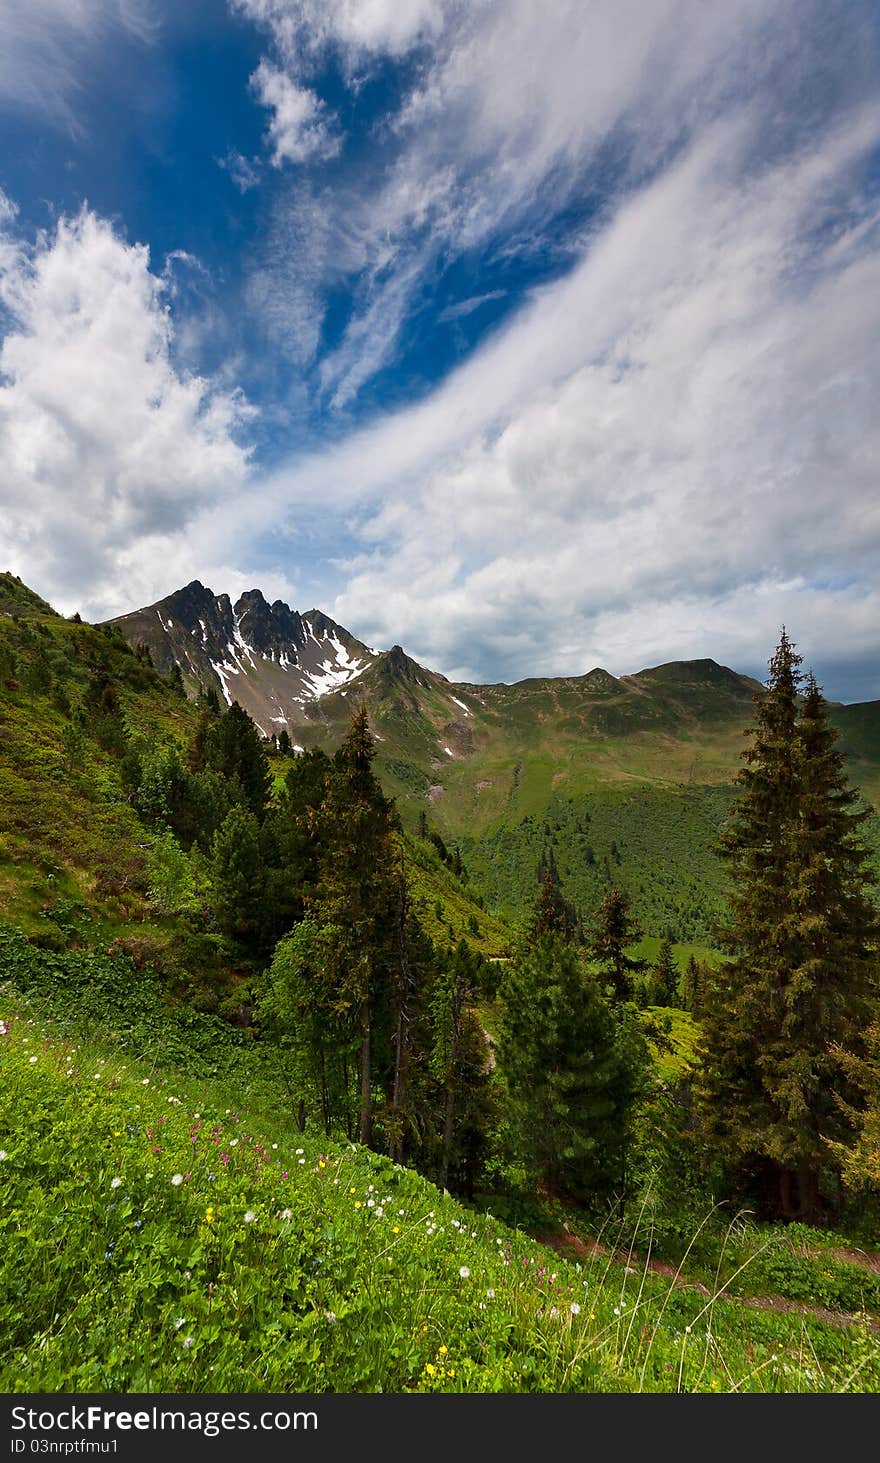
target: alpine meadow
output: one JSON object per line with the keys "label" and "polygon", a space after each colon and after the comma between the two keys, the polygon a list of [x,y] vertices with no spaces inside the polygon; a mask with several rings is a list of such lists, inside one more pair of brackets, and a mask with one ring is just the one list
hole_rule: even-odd
{"label": "alpine meadow", "polygon": [[880,1393],[880,419],[880,19],[864,0],[752,0],[748,3],[460,0],[37,0],[0,23],[0,690],[0,1390],[8,1395],[303,1399],[343,1394]]}

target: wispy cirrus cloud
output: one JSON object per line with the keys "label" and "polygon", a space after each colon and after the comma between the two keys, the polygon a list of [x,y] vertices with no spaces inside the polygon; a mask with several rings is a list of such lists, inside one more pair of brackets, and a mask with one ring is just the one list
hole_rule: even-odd
{"label": "wispy cirrus cloud", "polygon": [[[543,290],[427,399],[256,485],[255,500],[278,528],[289,515],[292,552],[311,514],[333,515],[360,544],[322,572],[345,586],[334,598],[333,611],[374,644],[402,639],[422,659],[460,677],[510,678],[534,672],[577,673],[599,662],[618,672],[672,656],[711,654],[759,670],[782,617],[797,627],[803,649],[820,664],[847,661],[862,694],[877,694],[876,582],[880,521],[876,490],[880,435],[874,407],[880,376],[880,207],[869,186],[880,112],[857,104],[778,156],[761,158],[762,110],[747,108],[718,121],[644,186],[630,189],[593,230],[573,271]],[[234,527],[215,525],[221,537],[245,526],[233,509]]]}
{"label": "wispy cirrus cloud", "polygon": [[145,44],[155,40],[158,25],[155,0],[30,0],[21,4],[10,3],[0,6],[0,104],[34,110],[75,132],[78,128],[78,103],[85,91],[83,68],[94,49],[123,33]]}

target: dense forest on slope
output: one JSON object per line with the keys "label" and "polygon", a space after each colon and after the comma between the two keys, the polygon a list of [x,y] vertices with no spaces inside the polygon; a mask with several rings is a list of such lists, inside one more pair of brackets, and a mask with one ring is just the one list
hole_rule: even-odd
{"label": "dense forest on slope", "polygon": [[[875,1376],[880,1295],[851,1246],[880,1244],[877,1144],[880,1034],[874,816],[850,788],[829,708],[784,636],[753,709],[755,730],[737,783],[609,780],[522,809],[525,764],[515,773],[508,817],[453,837],[428,796],[407,828],[383,775],[382,708],[352,697],[345,733],[326,749],[265,738],[237,701],[225,706],[210,685],[188,698],[176,662],[164,675],[117,630],[63,619],[9,575],[0,582],[0,1063],[1,1161],[14,1181],[16,1246],[7,1317],[22,1376],[37,1384],[177,1386],[195,1356],[239,1387],[268,1385],[276,1373],[252,1357],[253,1338],[268,1325],[282,1356],[310,1368],[311,1385],[530,1390],[531,1386],[689,1388],[796,1386],[839,1389]],[[128,1186],[103,1214],[84,1214],[75,1264],[98,1294],[125,1291],[128,1319],[151,1337],[148,1363],[138,1362],[109,1312],[84,1356],[72,1330],[48,1317],[46,1291],[14,1281],[41,1263],[45,1188],[64,1195],[85,1162],[96,1194]],[[479,1270],[500,1329],[485,1333],[444,1300],[459,1356],[456,1367],[399,1336],[400,1306],[382,1307],[371,1267],[388,1257],[415,1317],[425,1277],[424,1242],[436,1238],[438,1296]],[[504,1270],[516,1251],[503,1220],[522,1225],[576,1263],[564,1280],[526,1246],[538,1286],[519,1322]],[[204,1282],[228,1284],[233,1269],[249,1286],[247,1313],[227,1346],[202,1308]],[[359,1370],[310,1334],[355,1312],[376,1349]],[[189,1263],[156,1297],[143,1280],[173,1233],[185,1237]],[[328,1246],[327,1286],[278,1249],[285,1235],[314,1260],[317,1225]],[[259,1273],[262,1244],[277,1257],[267,1272],[289,1297],[280,1323]],[[644,1348],[616,1326],[626,1305],[642,1311]],[[193,1358],[182,1358],[168,1324],[173,1309],[189,1327]],[[680,670],[650,673],[656,685],[680,707]],[[702,1353],[673,1355],[686,1314]],[[150,1185],[169,1163],[182,1208]],[[35,1371],[27,1346],[36,1326],[52,1339]],[[205,1142],[203,1109],[212,1110],[210,1142],[194,1168],[181,1155]],[[37,1110],[44,1140],[34,1149],[21,1103]],[[72,1270],[65,1283],[74,1319],[86,1301]],[[703,667],[696,695],[713,700],[719,676]],[[809,1367],[794,1344],[791,1313],[809,1340]],[[238,1128],[243,1110],[259,1115],[261,1134]],[[555,1360],[538,1374],[532,1354],[548,1345]],[[383,662],[393,706],[399,664]],[[621,1291],[608,1312],[607,1275]]]}

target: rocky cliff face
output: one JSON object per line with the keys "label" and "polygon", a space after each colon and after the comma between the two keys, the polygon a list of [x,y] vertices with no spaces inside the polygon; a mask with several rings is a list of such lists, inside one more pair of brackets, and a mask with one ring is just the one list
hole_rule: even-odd
{"label": "rocky cliff face", "polygon": [[380,656],[319,610],[300,614],[279,600],[269,604],[258,589],[246,592],[233,604],[227,594],[216,595],[198,581],[193,582],[152,605],[114,619],[131,644],[146,644],[158,669],[167,673],[177,663],[189,693],[196,694],[200,686],[214,686],[229,704],[235,699],[246,709],[266,737],[287,728],[292,738],[298,725],[308,725],[315,702],[354,683]]}

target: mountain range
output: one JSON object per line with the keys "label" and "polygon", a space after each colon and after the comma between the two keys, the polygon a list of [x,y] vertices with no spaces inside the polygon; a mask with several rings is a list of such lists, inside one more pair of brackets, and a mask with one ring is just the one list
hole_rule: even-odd
{"label": "mountain range", "polygon": [[[335,744],[343,734],[354,702],[366,701],[378,744],[378,764],[389,789],[410,813],[427,806],[435,823],[457,836],[480,834],[504,821],[541,813],[553,799],[576,797],[603,787],[696,788],[730,783],[736,773],[759,682],[710,659],[674,662],[617,677],[598,666],[579,676],[529,678],[513,684],[456,683],[415,661],[398,645],[377,651],[316,608],[300,614],[278,599],[271,604],[254,588],[234,602],[195,581],[155,603],[113,620],[131,645],[146,644],[159,671],[178,666],[189,695],[210,684],[230,703],[237,699],[267,738],[286,729],[295,748]],[[880,797],[880,701],[832,708],[854,776],[867,797]]]}

